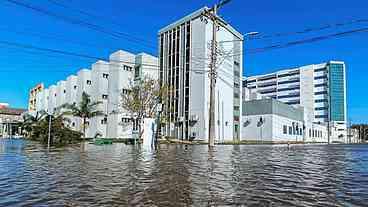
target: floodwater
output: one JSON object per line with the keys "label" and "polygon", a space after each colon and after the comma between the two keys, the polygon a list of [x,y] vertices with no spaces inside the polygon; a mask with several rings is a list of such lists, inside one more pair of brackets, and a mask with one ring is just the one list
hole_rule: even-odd
{"label": "floodwater", "polygon": [[323,145],[293,146],[289,149],[285,146],[216,146],[212,152],[205,146],[161,145],[157,152],[149,152],[136,147],[117,144],[106,146],[85,145],[52,150],[49,152],[37,143],[21,140],[0,140],[0,206],[195,206],[360,206],[368,206],[368,145]]}

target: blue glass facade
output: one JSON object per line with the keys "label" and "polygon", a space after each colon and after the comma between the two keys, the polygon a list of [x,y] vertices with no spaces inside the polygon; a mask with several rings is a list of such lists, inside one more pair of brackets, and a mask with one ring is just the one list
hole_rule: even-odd
{"label": "blue glass facade", "polygon": [[344,66],[343,64],[331,63],[329,66],[329,74],[330,104],[330,121],[345,121],[345,73]]}

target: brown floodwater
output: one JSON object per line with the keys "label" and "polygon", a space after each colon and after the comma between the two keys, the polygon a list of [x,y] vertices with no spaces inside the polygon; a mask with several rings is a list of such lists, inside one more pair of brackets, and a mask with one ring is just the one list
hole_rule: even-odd
{"label": "brown floodwater", "polygon": [[47,151],[37,143],[23,140],[0,140],[0,206],[195,206],[360,206],[368,206],[368,145],[304,145],[293,146],[289,149],[285,146],[258,145],[226,146],[217,146],[210,152],[206,146],[161,145],[159,150],[151,152],[136,147],[119,144],[97,146],[86,143],[83,147],[69,147]]}

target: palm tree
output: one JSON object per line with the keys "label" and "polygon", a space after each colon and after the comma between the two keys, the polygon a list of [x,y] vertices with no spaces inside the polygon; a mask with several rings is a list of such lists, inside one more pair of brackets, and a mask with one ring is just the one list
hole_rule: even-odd
{"label": "palm tree", "polygon": [[35,113],[37,114],[34,115],[29,113],[25,113],[23,116],[22,130],[23,129],[29,134],[27,135],[32,135],[34,128],[40,121],[44,119],[47,114],[44,110],[40,111]]}
{"label": "palm tree", "polygon": [[63,114],[70,115],[81,118],[83,121],[83,136],[85,139],[86,135],[86,125],[87,119],[89,119],[98,116],[103,116],[106,114],[101,111],[96,109],[97,106],[102,103],[101,101],[93,102],[92,103],[90,97],[87,93],[83,92],[82,94],[82,98],[81,102],[77,105],[76,103],[72,104],[65,104],[61,107],[69,110]]}

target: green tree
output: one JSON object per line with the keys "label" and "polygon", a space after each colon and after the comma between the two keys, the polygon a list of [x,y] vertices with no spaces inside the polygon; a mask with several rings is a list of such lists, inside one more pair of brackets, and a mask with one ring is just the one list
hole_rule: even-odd
{"label": "green tree", "polygon": [[[142,123],[144,118],[155,118],[157,109],[160,103],[164,103],[167,99],[169,91],[167,86],[162,86],[155,80],[149,77],[144,77],[135,81],[131,81],[128,87],[129,91],[128,92],[124,91],[121,94],[121,98],[119,106],[128,114],[133,118],[136,119],[136,123],[137,125],[139,138],[141,138],[143,131]],[[160,118],[163,119],[163,117]]]}
{"label": "green tree", "polygon": [[39,111],[41,112],[36,112],[36,114],[25,113],[22,118],[23,118],[22,129],[27,133],[25,134],[29,137],[31,137],[34,130],[35,126],[37,126],[39,122],[47,116],[47,113],[44,111]]}
{"label": "green tree", "polygon": [[88,93],[83,92],[82,95],[82,99],[80,103],[79,104],[73,103],[75,104],[64,104],[61,108],[68,110],[64,112],[64,114],[73,116],[81,118],[83,122],[82,125],[82,129],[84,139],[86,136],[86,124],[88,119],[98,116],[104,116],[105,114],[103,111],[97,110],[97,106],[102,103],[101,101],[93,102],[91,102],[90,95],[86,94]]}
{"label": "green tree", "polygon": [[51,135],[50,139],[51,145],[56,146],[65,146],[65,145],[74,143],[81,138],[82,134],[79,132],[72,130],[64,124],[71,121],[69,119],[64,117],[64,114],[59,114],[57,115],[50,115],[46,116],[35,125],[33,131],[34,132],[32,137],[31,138],[36,141],[38,141],[44,144],[48,144],[49,122],[51,118],[51,128],[50,135]]}

